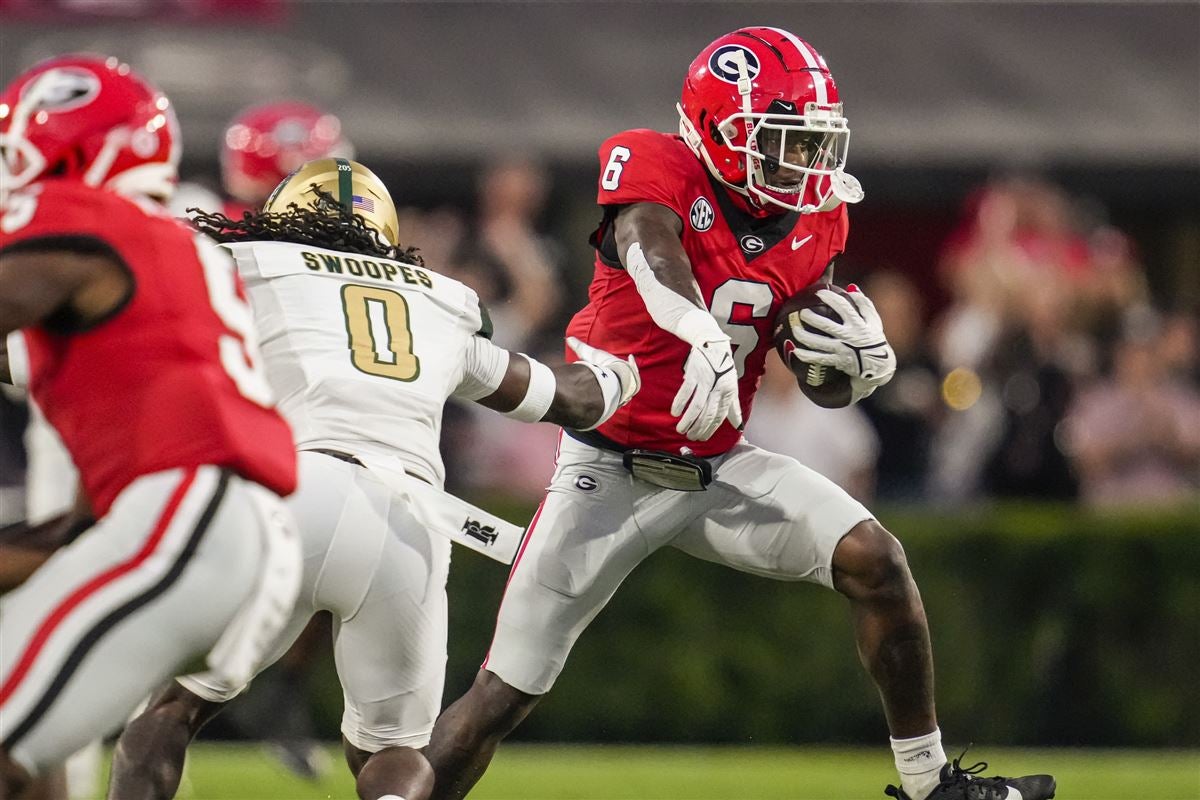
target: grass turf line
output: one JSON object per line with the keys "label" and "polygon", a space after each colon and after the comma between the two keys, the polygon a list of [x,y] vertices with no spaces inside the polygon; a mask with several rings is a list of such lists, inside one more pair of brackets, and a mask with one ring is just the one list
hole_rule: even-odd
{"label": "grass turf line", "polygon": [[[510,745],[502,748],[490,770],[471,796],[472,800],[881,800],[883,786],[896,780],[887,748],[798,748]],[[977,754],[991,763],[986,774],[1020,774],[1043,771],[1054,773],[1060,785],[1056,800],[1200,800],[1200,751],[1024,750],[979,748],[967,754],[967,766]],[[319,783],[307,783],[292,776],[256,746],[203,744],[192,747],[187,780],[179,795],[182,800],[255,800],[273,798],[293,800],[337,800],[354,798],[353,783],[336,747],[330,751],[334,767]]]}

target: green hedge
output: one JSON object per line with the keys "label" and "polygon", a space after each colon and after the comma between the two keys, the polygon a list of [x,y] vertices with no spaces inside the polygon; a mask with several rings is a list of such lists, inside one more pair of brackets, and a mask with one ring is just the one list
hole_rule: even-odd
{"label": "green hedge", "polygon": [[[1063,507],[1004,507],[951,516],[904,511],[879,516],[904,544],[930,619],[936,658],[940,723],[951,742],[1048,745],[1200,746],[1200,516],[1196,511],[1148,516],[1098,516]],[[539,740],[797,743],[876,742],[887,735],[875,690],[857,661],[846,604],[837,594],[815,586],[768,581],[664,550],[639,567],[581,639],[555,688],[514,736]],[[468,688],[488,645],[507,570],[494,562],[457,547],[451,575],[451,634],[447,703]],[[340,692],[326,683],[320,693],[334,730],[340,714]],[[533,509],[493,502],[486,505],[516,521],[526,521]]]}

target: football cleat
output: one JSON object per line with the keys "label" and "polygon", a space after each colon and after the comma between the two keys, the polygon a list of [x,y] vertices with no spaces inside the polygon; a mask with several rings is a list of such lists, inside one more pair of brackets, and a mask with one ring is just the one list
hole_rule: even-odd
{"label": "football cleat", "polygon": [[960,764],[961,756],[942,767],[939,777],[941,782],[924,798],[912,798],[900,788],[892,785],[886,786],[885,795],[901,800],[1049,800],[1055,796],[1056,786],[1054,778],[1049,775],[1036,775],[1011,778],[996,776],[985,778],[976,776],[987,768],[987,762],[979,762],[967,768],[962,768]]}
{"label": "football cleat", "polygon": [[271,755],[295,776],[308,781],[319,781],[330,769],[330,760],[328,755],[319,743],[312,739],[292,737],[276,737],[268,741],[266,746]]}

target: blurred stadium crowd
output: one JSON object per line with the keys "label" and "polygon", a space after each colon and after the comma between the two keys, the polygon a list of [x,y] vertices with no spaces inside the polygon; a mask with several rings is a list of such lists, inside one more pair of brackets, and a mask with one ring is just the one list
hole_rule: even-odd
{"label": "blurred stadium crowd", "polygon": [[[340,116],[297,117],[327,146],[349,137],[402,205],[403,239],[420,248],[428,264],[475,287],[494,315],[499,343],[550,359],[561,357],[564,324],[582,304],[593,266],[586,238],[596,220],[594,149],[611,131],[668,120],[681,57],[708,34],[765,14],[803,29],[835,54],[856,129],[852,170],[862,177],[868,197],[851,215],[851,235],[836,280],[862,283],[878,304],[901,359],[898,378],[859,407],[830,412],[809,405],[775,363],[747,430],[870,500],[950,506],[991,498],[1061,499],[1098,506],[1194,500],[1200,490],[1200,402],[1197,395],[1200,234],[1195,227],[1195,84],[1186,77],[1197,56],[1187,9],[1128,3],[1033,12],[1003,4],[803,4],[803,8],[695,3],[674,38],[657,35],[657,5],[620,4],[620,14],[589,14],[588,36],[564,51],[551,44],[580,30],[574,5],[474,6],[470,15],[439,4],[241,2],[0,0],[6,70],[58,50],[119,48],[165,83],[185,119],[184,176],[194,181],[175,208],[259,198],[277,179],[246,166],[241,182],[213,145],[223,136],[226,154],[246,145],[252,126],[226,124],[239,105],[292,98],[333,105]],[[548,424],[524,428],[456,406],[447,412],[444,442],[452,489],[536,500],[550,475],[557,434]],[[0,518],[21,515],[23,408],[10,396],[0,409]],[[362,38],[358,32],[397,21],[402,40]],[[292,116],[273,120],[284,139],[296,132]],[[481,64],[490,64],[504,80],[481,79]],[[537,45],[513,50],[535,29]],[[881,72],[867,53],[895,67]]]}
{"label": "blurred stadium crowd", "polygon": [[[1137,243],[1107,221],[1103,209],[1036,175],[1007,175],[978,186],[962,200],[960,220],[933,257],[937,292],[904,271],[855,262],[851,237],[849,279],[859,280],[878,306],[901,363],[894,382],[858,407],[820,410],[795,391],[790,373],[772,360],[747,433],[830,477],[862,500],[947,506],[994,498],[1060,499],[1098,507],[1195,502],[1200,492],[1200,325],[1195,311],[1152,296]],[[513,160],[488,166],[476,175],[476,196],[433,208],[407,207],[401,211],[402,241],[418,246],[427,264],[474,287],[493,314],[499,344],[553,362],[562,356],[561,332],[572,313],[583,305],[589,263],[570,258],[566,233],[543,225],[553,174],[533,160]],[[459,491],[536,501],[551,475],[558,430],[549,425],[525,426],[463,404],[448,409],[444,445],[450,483]],[[7,516],[17,516],[24,466],[21,441],[26,415],[19,398],[7,397],[3,405],[0,477]],[[177,208],[217,199],[192,187]]]}

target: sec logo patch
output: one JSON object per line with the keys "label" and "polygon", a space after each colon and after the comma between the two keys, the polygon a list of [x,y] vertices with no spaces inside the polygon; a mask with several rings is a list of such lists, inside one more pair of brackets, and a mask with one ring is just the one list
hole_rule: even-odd
{"label": "sec logo patch", "polygon": [[690,210],[689,217],[691,225],[696,232],[704,232],[711,228],[715,218],[715,214],[711,205],[705,197],[701,196],[696,199],[692,205]]}

